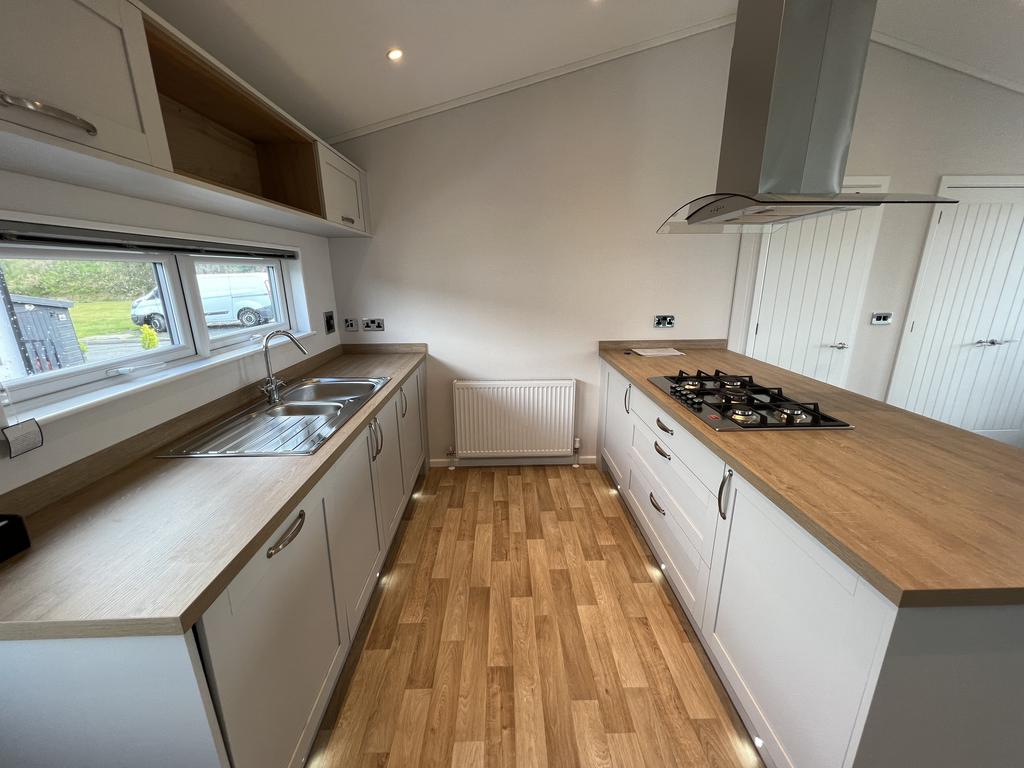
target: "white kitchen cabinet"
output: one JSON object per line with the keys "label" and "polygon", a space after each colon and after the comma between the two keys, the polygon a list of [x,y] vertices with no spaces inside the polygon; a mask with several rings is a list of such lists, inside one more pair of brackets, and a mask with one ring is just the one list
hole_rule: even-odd
{"label": "white kitchen cabinet", "polygon": [[643,517],[640,521],[645,535],[675,592],[698,628],[704,611],[710,569],[702,560],[697,550],[680,527],[680,511],[665,488],[640,462],[634,461],[629,469],[626,493],[628,503]]}
{"label": "white kitchen cabinet", "polygon": [[[673,521],[700,556],[703,561],[710,564],[719,517],[716,496],[698,478],[681,456],[668,449],[660,434],[656,434],[645,424],[637,418],[634,422],[631,455],[632,460],[644,466],[648,473],[657,478],[663,486],[664,500],[673,509]],[[719,481],[725,464],[717,459]],[[714,461],[714,456],[706,449],[700,448]],[[640,402],[642,395],[635,399]]]}
{"label": "white kitchen cabinet", "polygon": [[633,395],[633,387],[623,376],[607,365],[604,374],[605,395],[604,399],[602,455],[617,485],[623,486],[628,482],[627,465],[632,437],[631,399]]}
{"label": "white kitchen cabinet", "polygon": [[400,397],[396,395],[387,402],[375,417],[373,430],[375,447],[372,457],[372,466],[381,546],[385,549],[389,546],[399,523],[406,499],[403,477],[399,430]]}
{"label": "white kitchen cabinet", "polygon": [[871,698],[878,665],[895,618],[896,608],[794,521],[738,475],[732,475],[730,501],[725,510],[731,523],[715,548],[714,567],[702,632],[712,657],[750,721],[753,734],[761,737],[772,760],[779,766],[838,768],[849,764],[857,744],[857,727]]}
{"label": "white kitchen cabinet", "polygon": [[318,484],[267,540],[202,617],[199,626],[207,672],[217,705],[232,763],[245,768],[284,768],[303,758],[317,724],[311,721],[325,685],[333,684],[329,672],[340,647],[324,519],[322,484]]}
{"label": "white kitchen cabinet", "polygon": [[169,170],[171,162],[141,14],[128,0],[4,0],[0,42],[0,129],[5,122],[33,130],[41,136],[56,137],[101,151]]}
{"label": "white kitchen cabinet", "polygon": [[349,226],[358,230],[367,231],[367,218],[365,214],[364,190],[365,178],[361,170],[330,148],[322,144],[318,144],[325,219]]}
{"label": "white kitchen cabinet", "polygon": [[360,622],[376,581],[376,569],[381,550],[377,521],[371,468],[372,434],[368,428],[360,435],[331,468],[323,480],[325,518],[337,610],[339,636],[346,649]]}
{"label": "white kitchen cabinet", "polygon": [[423,463],[425,449],[422,422],[421,387],[420,382],[423,372],[422,366],[409,377],[401,387],[398,394],[399,418],[399,431],[402,460],[404,488],[409,491],[414,487]]}

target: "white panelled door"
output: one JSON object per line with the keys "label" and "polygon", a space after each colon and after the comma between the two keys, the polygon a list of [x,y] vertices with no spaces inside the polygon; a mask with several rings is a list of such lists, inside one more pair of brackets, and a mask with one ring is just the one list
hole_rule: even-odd
{"label": "white panelled door", "polygon": [[941,421],[1024,447],[1024,233],[1024,177],[943,177],[939,194],[961,200],[957,207],[943,206],[934,213],[888,395],[888,402]]}
{"label": "white panelled door", "polygon": [[[811,218],[782,225],[770,234],[762,236],[746,352],[749,356],[837,386],[845,385],[850,361],[849,346],[853,343],[881,222],[882,208],[876,207]],[[881,192],[888,190],[888,178],[848,179],[842,191]]]}

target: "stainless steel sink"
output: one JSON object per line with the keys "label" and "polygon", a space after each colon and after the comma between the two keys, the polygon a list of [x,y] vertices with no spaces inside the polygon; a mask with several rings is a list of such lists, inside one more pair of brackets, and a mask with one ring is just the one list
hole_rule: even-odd
{"label": "stainless steel sink", "polygon": [[280,402],[273,404],[262,402],[226,419],[173,447],[166,456],[268,456],[312,454],[332,435],[351,419],[372,396],[390,380],[386,377],[380,378],[317,378],[301,380],[280,391]]}
{"label": "stainless steel sink", "polygon": [[349,379],[313,379],[297,383],[284,391],[281,396],[282,400],[290,402],[309,401],[343,401],[371,395],[379,389],[378,379],[363,379],[351,378]]}

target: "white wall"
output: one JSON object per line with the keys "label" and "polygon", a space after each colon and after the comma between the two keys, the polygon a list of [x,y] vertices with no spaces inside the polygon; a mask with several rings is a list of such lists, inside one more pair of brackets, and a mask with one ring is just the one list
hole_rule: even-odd
{"label": "white wall", "polygon": [[[339,148],[367,169],[376,233],[372,242],[332,242],[339,309],[344,316],[384,316],[387,332],[346,336],[354,341],[428,341],[433,358],[429,372],[431,456],[439,460],[451,442],[450,380],[455,377],[572,376],[581,381],[579,430],[585,456],[594,454],[598,388],[595,340],[606,338],[723,338],[727,335],[737,245],[734,236],[657,236],[654,230],[673,206],[714,189],[732,31],[730,26],[347,142]],[[891,175],[893,191],[934,192],[943,173],[1024,173],[1024,97],[881,45],[871,44],[847,175]],[[875,397],[884,396],[928,224],[930,207],[891,206],[886,210],[853,357],[849,387]],[[676,312],[679,328],[674,332],[655,331],[650,324],[654,313]],[[867,312],[895,311],[893,326],[869,326]]]}
{"label": "white wall", "polygon": [[[849,175],[891,175],[891,191],[936,193],[941,176],[984,174],[1007,175],[1024,174],[1024,96],[890,48],[875,44],[870,48],[847,170]],[[872,397],[884,398],[897,351],[932,212],[932,206],[888,206],[884,214],[857,337],[851,349],[853,356],[847,387]],[[890,326],[870,326],[869,313],[876,311],[895,311],[894,323]]]}
{"label": "white wall", "polygon": [[[74,222],[91,222],[106,227],[127,227],[183,235],[205,236],[285,246],[299,250],[302,279],[294,303],[303,315],[308,307],[312,329],[318,334],[303,342],[312,355],[338,344],[337,333],[328,336],[323,333],[322,312],[335,307],[328,242],[323,238],[10,173],[0,172],[0,218],[18,218],[19,213],[56,217]],[[44,446],[12,460],[0,459],[0,494],[265,376],[262,355],[255,355],[136,393],[44,425]],[[279,367],[297,362],[302,356],[290,345],[274,350],[274,363]]]}
{"label": "white wall", "polygon": [[[431,356],[428,373],[431,458],[441,459],[452,440],[450,381],[454,378],[575,377],[579,382],[578,424],[583,456],[595,455],[598,382],[597,340],[619,338],[724,338],[727,333],[737,242],[735,236],[665,237],[655,231],[673,207],[713,188],[732,31],[727,28],[608,63],[348,142],[340,149],[368,170],[375,236],[371,242],[332,242],[339,310],[344,317],[385,317],[385,333],[344,334],[344,341],[427,341]],[[655,313],[676,313],[677,330],[655,331],[651,324]]]}

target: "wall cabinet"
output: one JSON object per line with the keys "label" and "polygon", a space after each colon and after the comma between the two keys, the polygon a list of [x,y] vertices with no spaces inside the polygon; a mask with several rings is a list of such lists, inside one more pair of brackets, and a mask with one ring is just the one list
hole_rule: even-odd
{"label": "wall cabinet", "polygon": [[399,391],[399,428],[404,484],[406,489],[413,487],[422,467],[425,456],[425,445],[422,418],[422,384],[423,368],[414,373],[402,386]]}
{"label": "wall cabinet", "polygon": [[853,763],[897,608],[759,492],[659,406],[607,365],[604,372],[602,456],[612,475],[621,474],[624,499],[658,559],[752,733],[764,740],[763,755],[771,766],[841,768]]}
{"label": "wall cabinet", "polygon": [[0,44],[0,119],[44,134],[169,170],[170,160],[140,11],[126,0],[4,0]]}
{"label": "wall cabinet", "polygon": [[318,144],[318,154],[320,166],[320,175],[323,194],[324,216],[331,221],[365,231],[367,227],[364,200],[365,185],[362,171],[332,149],[322,144]]}
{"label": "wall cabinet", "polygon": [[0,35],[0,168],[112,192],[329,236],[365,234],[369,232],[366,174],[153,13],[126,0],[5,0]]}
{"label": "wall cabinet", "polygon": [[225,739],[234,764],[248,768],[279,768],[289,765],[307,727],[339,645],[321,489],[318,484],[264,544],[204,615],[200,625],[210,682],[224,730]]}
{"label": "wall cabinet", "polygon": [[382,546],[378,531],[371,467],[372,438],[370,430],[365,430],[336,463],[324,478],[324,503],[327,535],[332,567],[339,635],[343,644],[347,644],[356,631],[375,584],[378,564],[382,556]]}

